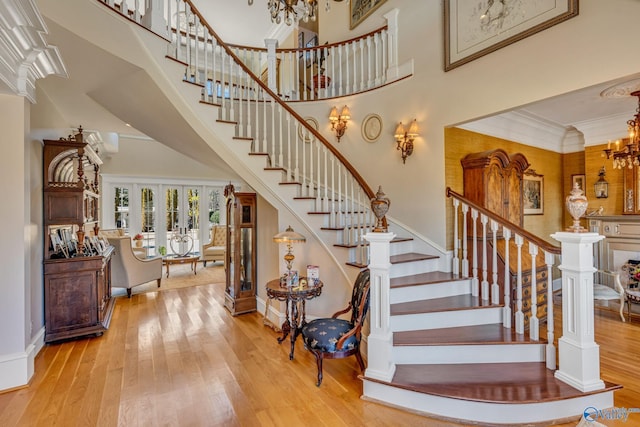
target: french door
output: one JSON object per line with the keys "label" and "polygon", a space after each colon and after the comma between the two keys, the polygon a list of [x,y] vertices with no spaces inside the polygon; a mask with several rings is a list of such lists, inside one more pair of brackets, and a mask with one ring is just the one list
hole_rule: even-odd
{"label": "french door", "polygon": [[177,185],[167,185],[164,190],[165,210],[165,218],[163,230],[165,234],[163,237],[166,243],[167,254],[185,254],[188,252],[200,252],[200,199],[201,187]]}

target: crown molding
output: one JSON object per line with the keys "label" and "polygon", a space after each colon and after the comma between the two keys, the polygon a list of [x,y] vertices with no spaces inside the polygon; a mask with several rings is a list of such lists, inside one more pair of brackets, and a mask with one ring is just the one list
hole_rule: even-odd
{"label": "crown molding", "polygon": [[0,2],[0,16],[4,17],[0,21],[0,80],[15,94],[26,97],[30,102],[35,103],[35,83],[37,79],[45,78],[49,75],[55,75],[66,78],[68,75],[60,54],[56,47],[48,44],[45,37],[48,32],[43,19],[33,0],[5,0]]}

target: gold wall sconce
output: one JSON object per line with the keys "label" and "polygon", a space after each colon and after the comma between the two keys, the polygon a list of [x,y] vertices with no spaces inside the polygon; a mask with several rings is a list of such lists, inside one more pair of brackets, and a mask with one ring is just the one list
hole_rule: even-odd
{"label": "gold wall sconce", "polygon": [[594,186],[594,190],[597,198],[608,198],[608,183],[605,178],[606,173],[604,168],[606,167],[602,166],[599,172],[599,179],[595,182]]}
{"label": "gold wall sconce", "polygon": [[413,143],[415,138],[419,136],[418,129],[417,121],[414,119],[408,129],[406,131],[401,121],[395,131],[394,135],[396,140],[397,145],[396,149],[401,151],[402,158],[403,164],[406,163],[406,158],[412,154],[414,147]]}
{"label": "gold wall sconce", "polygon": [[344,134],[346,130],[348,120],[350,120],[350,112],[349,108],[345,105],[339,115],[336,107],[333,107],[330,112],[329,119],[331,124],[331,128],[336,132],[337,141],[340,142],[340,139]]}

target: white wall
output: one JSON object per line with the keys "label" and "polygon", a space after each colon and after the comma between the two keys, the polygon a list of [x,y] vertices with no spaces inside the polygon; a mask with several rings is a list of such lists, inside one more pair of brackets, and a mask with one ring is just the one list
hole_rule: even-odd
{"label": "white wall", "polygon": [[[348,26],[347,4],[332,3],[329,20],[321,9],[320,39],[333,42],[351,38],[384,25],[383,15],[393,8],[399,8],[399,63],[413,58],[415,74],[411,79],[353,98],[338,99],[329,105],[302,107],[301,114],[312,113],[327,132],[327,118],[330,105],[349,105],[354,118],[340,144],[336,144],[349,161],[353,163],[372,187],[381,185],[392,203],[389,215],[407,224],[440,245],[445,246],[445,222],[444,128],[467,121],[507,110],[536,101],[638,72],[640,68],[640,57],[630,54],[629,45],[640,38],[640,27],[636,22],[640,12],[640,2],[636,0],[580,0],[580,15],[446,73],[443,69],[443,22],[442,1],[389,0],[352,32],[345,30]],[[393,144],[393,129],[399,121],[407,122],[415,118],[419,121],[421,136],[417,139],[414,154],[403,164]],[[361,139],[359,126],[365,115],[373,112],[382,115],[384,127],[380,141],[368,144]]]}

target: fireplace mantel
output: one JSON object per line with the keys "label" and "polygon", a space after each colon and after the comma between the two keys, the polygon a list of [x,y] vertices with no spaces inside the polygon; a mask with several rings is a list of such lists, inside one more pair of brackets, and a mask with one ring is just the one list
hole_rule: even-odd
{"label": "fireplace mantel", "polygon": [[640,260],[640,215],[620,215],[618,216],[608,216],[588,217],[589,230],[603,235],[606,238],[594,246],[594,255],[597,268],[606,270],[615,271],[619,270],[622,264],[626,263],[630,259]]}

